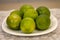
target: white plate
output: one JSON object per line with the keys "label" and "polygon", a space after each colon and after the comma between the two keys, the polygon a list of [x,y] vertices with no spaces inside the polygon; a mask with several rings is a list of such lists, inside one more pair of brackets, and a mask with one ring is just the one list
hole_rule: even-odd
{"label": "white plate", "polygon": [[[8,28],[7,27],[6,20],[8,16],[5,18],[2,24],[2,28],[4,32],[14,35],[21,36],[34,36],[41,35],[49,33],[53,31],[57,28],[57,20],[52,14],[50,18],[51,19],[51,23],[50,28],[44,31],[39,31],[35,30],[33,33],[29,34],[25,34],[20,31],[15,31]],[[11,12],[11,11],[10,10],[10,12]]]}

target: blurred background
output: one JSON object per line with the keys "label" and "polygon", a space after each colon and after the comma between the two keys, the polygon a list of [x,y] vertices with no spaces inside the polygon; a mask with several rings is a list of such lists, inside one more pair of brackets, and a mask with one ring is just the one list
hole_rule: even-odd
{"label": "blurred background", "polygon": [[60,8],[60,0],[0,0],[0,10],[9,10],[14,9],[18,9],[24,4],[29,4],[36,8],[39,6],[47,6],[49,8]]}

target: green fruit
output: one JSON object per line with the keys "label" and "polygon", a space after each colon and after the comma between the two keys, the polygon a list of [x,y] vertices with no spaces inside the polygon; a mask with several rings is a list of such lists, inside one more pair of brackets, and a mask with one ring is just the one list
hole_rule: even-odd
{"label": "green fruit", "polygon": [[28,9],[35,9],[30,5],[23,5],[20,9],[20,11],[23,17],[23,15]]}
{"label": "green fruit", "polygon": [[39,15],[38,14],[34,9],[31,9],[27,10],[24,14],[24,18],[29,17],[35,19],[37,19],[35,18]]}
{"label": "green fruit", "polygon": [[9,28],[16,30],[20,29],[19,28],[19,25],[21,21],[21,17],[15,14],[11,14],[13,15],[8,16],[6,22]]}
{"label": "green fruit", "polygon": [[41,6],[37,8],[36,10],[40,16],[42,14],[49,16],[47,17],[50,17],[50,12],[48,8],[43,6]]}
{"label": "green fruit", "polygon": [[21,30],[23,33],[28,33],[26,34],[32,33],[35,29],[35,23],[33,19],[31,18],[24,18],[21,22],[20,26]]}
{"label": "green fruit", "polygon": [[17,10],[13,10],[15,11],[12,11],[10,15],[15,14],[20,15],[19,11]]}
{"label": "green fruit", "polygon": [[48,16],[44,15],[39,15],[36,20],[37,28],[37,29],[42,30],[48,29],[50,25],[50,18]]}

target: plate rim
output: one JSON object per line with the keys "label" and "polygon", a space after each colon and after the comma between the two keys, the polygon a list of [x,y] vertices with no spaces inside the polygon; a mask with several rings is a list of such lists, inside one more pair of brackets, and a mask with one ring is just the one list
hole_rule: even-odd
{"label": "plate rim", "polygon": [[55,28],[54,28],[51,30],[42,34],[38,33],[35,34],[37,35],[33,34],[26,34],[28,35],[19,34],[21,35],[12,33],[6,31],[3,27],[3,25],[6,20],[6,18],[9,16],[6,16],[2,23],[2,30],[7,33],[10,34],[20,36],[35,36],[47,34],[53,31],[57,28],[58,23],[57,19],[54,15],[50,14],[53,16],[56,23]]}

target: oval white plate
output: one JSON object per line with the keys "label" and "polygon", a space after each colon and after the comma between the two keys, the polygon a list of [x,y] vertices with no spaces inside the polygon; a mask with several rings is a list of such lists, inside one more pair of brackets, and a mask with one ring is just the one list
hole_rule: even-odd
{"label": "oval white plate", "polygon": [[34,36],[41,35],[49,33],[53,31],[57,28],[57,20],[52,14],[50,18],[51,20],[51,24],[49,28],[50,29],[48,29],[44,31],[39,31],[35,30],[33,33],[29,34],[25,34],[20,31],[16,31],[12,30],[7,27],[6,20],[8,16],[5,18],[2,24],[2,28],[4,32],[5,30],[5,32],[13,35],[24,36]]}

